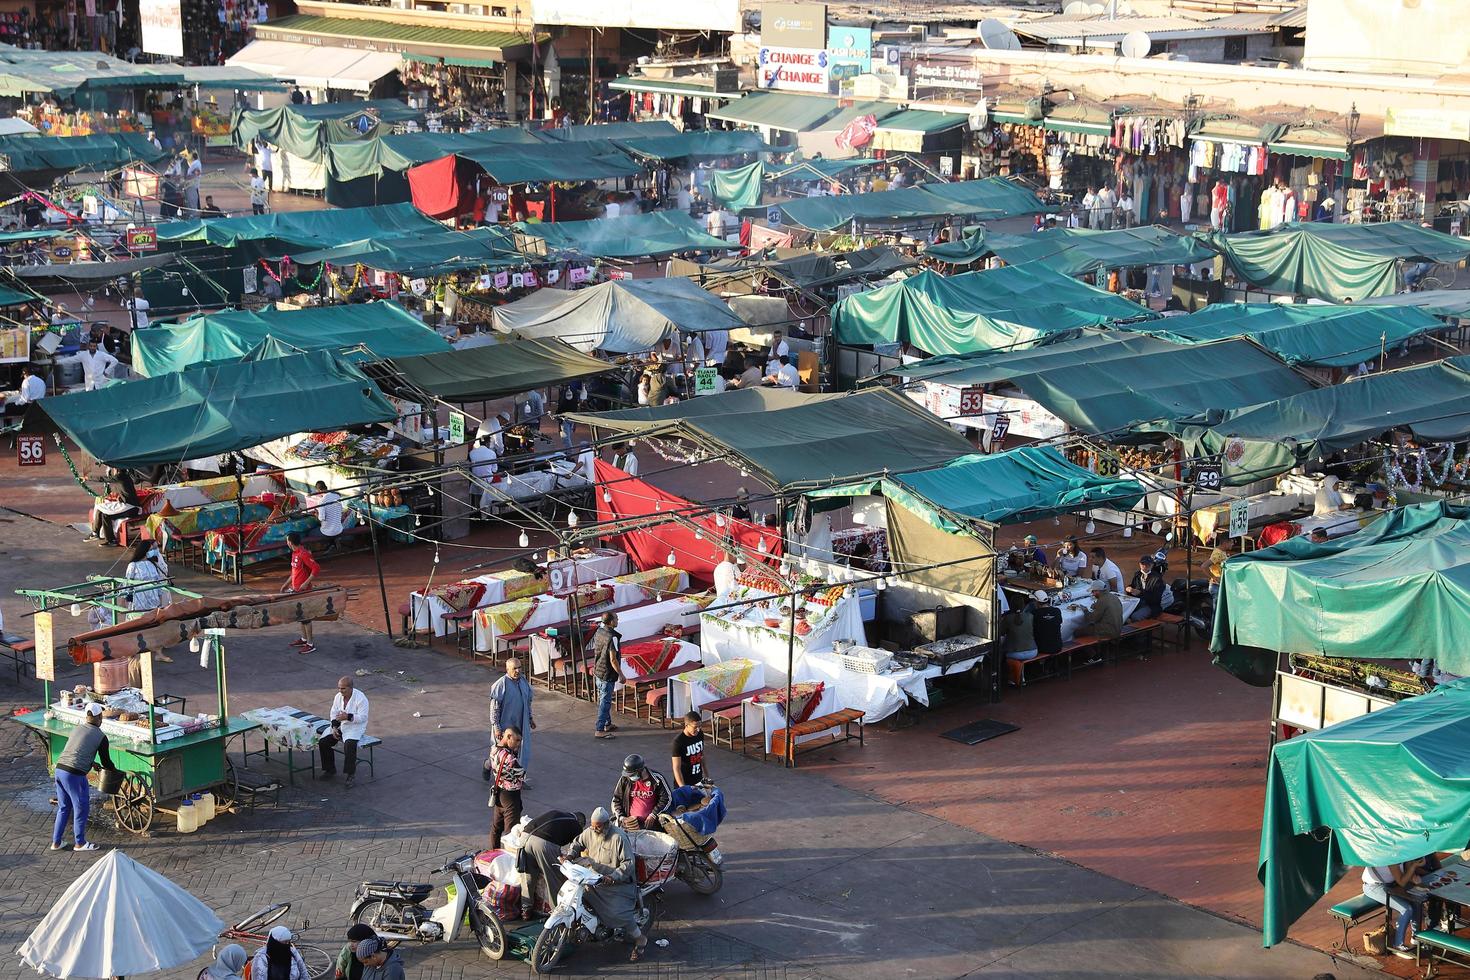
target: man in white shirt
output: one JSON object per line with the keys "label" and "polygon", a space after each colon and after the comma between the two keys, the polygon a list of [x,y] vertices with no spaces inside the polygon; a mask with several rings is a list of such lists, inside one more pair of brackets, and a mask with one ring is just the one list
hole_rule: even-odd
{"label": "man in white shirt", "polygon": [[22,378],[17,396],[14,400],[14,404],[23,406],[40,400],[46,396],[46,386],[44,380],[38,376],[30,365],[23,365],[22,370]]}
{"label": "man in white shirt", "polygon": [[723,599],[730,594],[735,586],[738,573],[738,566],[734,563],[731,551],[725,551],[720,562],[716,566],[713,571],[713,581],[717,598]]}
{"label": "man in white shirt", "polygon": [[[486,436],[470,449],[468,456],[472,474],[480,484],[488,484],[493,480],[498,469],[498,456],[492,445],[492,437]],[[485,507],[487,492],[482,485],[474,484],[471,489],[477,510],[482,517],[486,516]]]}
{"label": "man in white shirt", "polygon": [[729,335],[728,330],[712,330],[704,332],[702,336],[707,360],[717,365],[723,362],[728,349]]}
{"label": "man in white shirt", "polygon": [[79,355],[82,364],[84,377],[84,390],[93,391],[103,386],[111,370],[118,362],[116,358],[99,347],[95,340],[89,340],[85,348]]}
{"label": "man in white shirt", "polygon": [[151,323],[148,313],[151,304],[141,295],[134,295],[131,300],[133,311],[134,329],[143,329],[148,327]]}
{"label": "man in white shirt", "polygon": [[504,428],[511,421],[508,413],[502,411],[480,425],[478,434],[481,439],[488,440],[488,444],[498,456],[504,454]]}
{"label": "man in white shirt", "polygon": [[307,499],[308,509],[315,513],[319,521],[320,534],[330,542],[325,554],[335,554],[340,548],[339,538],[343,531],[343,508],[340,495],[328,489],[324,481],[316,481],[314,494]]}
{"label": "man in white shirt", "polygon": [[343,749],[343,770],[348,788],[353,785],[359,744],[365,735],[369,716],[369,700],[359,691],[355,691],[352,677],[344,676],[337,681],[337,692],[329,712],[330,730],[322,732],[319,740],[321,768],[320,779],[332,779],[336,773],[334,747],[340,743]]}
{"label": "man in white shirt", "polygon": [[609,194],[605,202],[603,218],[613,218],[621,216],[621,205],[612,194]]}
{"label": "man in white shirt", "polygon": [[612,463],[615,467],[624,471],[628,476],[633,477],[638,476],[639,466],[638,459],[632,450],[630,446],[623,446],[621,452],[615,453]]}
{"label": "man in white shirt", "polygon": [[706,217],[706,225],[707,233],[711,236],[724,239],[725,235],[724,229],[725,219],[725,215],[722,209],[717,207],[709,212]]}
{"label": "man in white shirt", "polygon": [[1106,556],[1105,548],[1094,546],[1091,550],[1093,571],[1092,577],[1096,580],[1106,582],[1109,591],[1120,594],[1124,592],[1125,585],[1121,571],[1118,565]]}
{"label": "man in white shirt", "polygon": [[783,354],[778,359],[778,366],[774,372],[766,378],[767,383],[779,387],[788,388],[794,390],[799,387],[800,383],[799,373],[794,365],[790,364],[788,356]]}
{"label": "man in white shirt", "polygon": [[790,354],[789,346],[783,338],[782,332],[778,330],[773,332],[771,343],[766,355],[766,371],[770,373],[776,370],[778,358]]}
{"label": "man in white shirt", "polygon": [[265,179],[261,177],[259,171],[253,169],[250,184],[250,200],[253,214],[260,215],[265,213],[268,196],[268,190]]}

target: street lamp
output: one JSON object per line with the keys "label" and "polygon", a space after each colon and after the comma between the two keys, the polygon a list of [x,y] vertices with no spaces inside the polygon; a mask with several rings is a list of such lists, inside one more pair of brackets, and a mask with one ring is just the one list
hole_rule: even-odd
{"label": "street lamp", "polygon": [[1348,123],[1347,135],[1349,153],[1355,143],[1361,116],[1354,101],[1351,106],[1347,121]]}

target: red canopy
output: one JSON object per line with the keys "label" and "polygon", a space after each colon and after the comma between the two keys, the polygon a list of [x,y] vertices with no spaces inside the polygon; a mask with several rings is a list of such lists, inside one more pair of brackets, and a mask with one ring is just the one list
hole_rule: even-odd
{"label": "red canopy", "polygon": [[[640,570],[668,565],[669,551],[675,553],[677,566],[704,583],[712,581],[714,568],[722,559],[721,542],[729,537],[749,553],[758,553],[763,539],[772,557],[780,556],[781,537],[778,531],[748,522],[725,518],[725,527],[718,527],[715,514],[693,517],[691,522],[705,529],[700,539],[687,524],[670,521],[622,535],[622,544]],[[599,459],[595,463],[597,480],[596,503],[599,522],[677,511],[686,511],[696,505],[654,487]]]}
{"label": "red canopy", "polygon": [[459,157],[451,155],[409,168],[407,174],[413,204],[421,211],[437,219],[451,218],[470,211],[474,203],[473,174],[479,170],[474,165],[462,163]]}

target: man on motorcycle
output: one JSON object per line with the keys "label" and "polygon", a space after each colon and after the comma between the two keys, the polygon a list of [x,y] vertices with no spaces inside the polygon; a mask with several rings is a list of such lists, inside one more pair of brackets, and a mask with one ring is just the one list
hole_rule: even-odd
{"label": "man on motorcycle", "polygon": [[672,794],[664,777],[646,766],[641,755],[633,754],[625,758],[622,775],[614,788],[611,805],[619,826],[629,830],[642,829],[658,829],[658,815],[669,809]]}
{"label": "man on motorcycle", "polygon": [[637,963],[646,951],[647,941],[637,923],[638,886],[636,881],[634,849],[625,832],[613,825],[611,813],[600,807],[592,813],[590,825],[567,848],[567,856],[602,875],[600,884],[587,892],[587,900],[600,923],[611,929],[620,929],[626,939],[635,944],[629,960]]}

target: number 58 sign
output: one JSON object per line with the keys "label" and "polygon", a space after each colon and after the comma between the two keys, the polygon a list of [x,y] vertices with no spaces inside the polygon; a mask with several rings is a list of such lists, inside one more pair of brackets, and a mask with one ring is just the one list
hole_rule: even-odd
{"label": "number 58 sign", "polygon": [[46,456],[45,445],[43,436],[35,434],[17,436],[17,458],[19,466],[44,466],[46,462]]}

